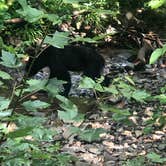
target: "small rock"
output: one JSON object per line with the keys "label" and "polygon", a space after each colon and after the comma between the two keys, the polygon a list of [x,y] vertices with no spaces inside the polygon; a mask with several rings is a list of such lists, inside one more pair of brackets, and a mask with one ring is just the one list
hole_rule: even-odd
{"label": "small rock", "polygon": [[152,136],[153,140],[160,140],[162,137],[162,135],[153,134]]}
{"label": "small rock", "polygon": [[166,151],[166,144],[159,144],[158,149],[162,151],[163,150],[165,149]]}
{"label": "small rock", "polygon": [[140,130],[135,130],[135,133],[136,137],[140,137],[142,135],[142,131]]}
{"label": "small rock", "polygon": [[118,138],[119,143],[120,141],[121,143],[124,139],[124,137],[120,136]]}
{"label": "small rock", "polygon": [[155,148],[158,148],[158,144],[153,144],[154,149]]}
{"label": "small rock", "polygon": [[91,166],[91,164],[81,161],[76,161],[75,166]]}
{"label": "small rock", "polygon": [[132,132],[131,131],[125,130],[122,134],[129,137],[132,137]]}
{"label": "small rock", "polygon": [[129,152],[134,152],[136,150],[134,148],[130,147],[128,149]]}
{"label": "small rock", "polygon": [[135,144],[130,145],[135,149],[137,149],[139,147]]}
{"label": "small rock", "polygon": [[113,149],[115,145],[114,144],[113,142],[109,141],[103,141],[103,145],[110,149]]}
{"label": "small rock", "polygon": [[114,161],[108,161],[104,163],[104,166],[111,166],[116,165],[116,162]]}
{"label": "small rock", "polygon": [[119,132],[123,132],[124,130],[123,126],[122,128],[121,126],[120,128],[116,130]]}
{"label": "small rock", "polygon": [[101,151],[98,149],[94,147],[93,148],[89,148],[88,151],[92,153],[97,155],[101,154]]}
{"label": "small rock", "polygon": [[147,143],[146,145],[145,143],[145,148],[148,149],[152,147],[152,144],[151,143]]}
{"label": "small rock", "polygon": [[[112,160],[112,154],[106,151],[105,151],[103,155],[104,155],[104,161],[106,162],[111,160],[112,162],[111,158]],[[115,156],[114,158],[116,158]]]}
{"label": "small rock", "polygon": [[64,147],[63,146],[62,151],[70,153],[74,154],[73,153],[83,152],[84,154],[85,150],[86,149],[79,147]]}

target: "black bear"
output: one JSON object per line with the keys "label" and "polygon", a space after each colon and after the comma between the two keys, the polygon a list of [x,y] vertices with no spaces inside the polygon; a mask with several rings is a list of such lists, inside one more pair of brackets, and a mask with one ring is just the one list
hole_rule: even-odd
{"label": "black bear", "polygon": [[[67,96],[70,90],[71,86],[71,80],[70,76],[69,71],[82,71],[84,75],[89,77],[93,79],[99,78],[102,70],[105,64],[105,61],[103,57],[94,50],[94,49],[83,46],[65,46],[64,49],[57,48],[52,46],[47,46],[49,47],[45,48],[35,60],[32,66],[31,64],[33,60],[33,56],[32,58],[31,56],[26,66],[25,70],[29,72],[28,76],[32,76],[34,75],[40,70],[46,66],[50,68],[50,74],[49,78],[51,78],[56,77],[57,79],[66,81],[67,83],[63,85],[64,89],[63,96]],[[31,70],[30,68],[31,65]]]}

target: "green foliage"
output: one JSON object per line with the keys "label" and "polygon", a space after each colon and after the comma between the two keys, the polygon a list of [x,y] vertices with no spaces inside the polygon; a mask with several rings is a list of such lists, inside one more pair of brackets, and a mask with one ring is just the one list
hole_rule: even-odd
{"label": "green foliage", "polygon": [[[15,130],[9,133],[4,131],[4,133],[6,133],[7,140],[3,143],[3,146],[1,146],[0,151],[1,165],[5,164],[13,165],[11,164],[22,165],[23,163],[21,162],[25,161],[24,164],[28,164],[33,165],[38,163],[42,163],[43,165],[47,165],[47,163],[51,163],[51,165],[54,163],[58,162],[60,165],[61,159],[63,163],[68,162],[71,160],[71,156],[63,160],[63,157],[59,158],[59,156],[58,152],[60,148],[60,144],[56,143],[54,144],[50,143],[53,141],[53,136],[57,135],[56,134],[56,131],[52,129],[47,128],[43,126],[43,122],[44,124],[46,119],[42,117],[33,117],[21,115],[17,114],[17,116],[13,117],[17,127]],[[3,131],[1,125],[0,126],[1,131]],[[65,158],[65,154],[64,157]]]}
{"label": "green foliage", "polygon": [[0,96],[0,111],[2,111],[8,108],[11,101],[10,100]]}
{"label": "green foliage", "polygon": [[[10,109],[4,111],[0,111],[0,118],[5,118],[3,117],[11,116],[12,112],[12,110]],[[4,104],[4,103],[3,102],[3,104]]]}
{"label": "green foliage", "polygon": [[112,118],[114,121],[121,122],[126,124],[130,124],[131,122],[129,120],[130,115],[131,117],[131,113],[128,111],[130,110],[120,109],[113,107],[112,106],[107,104],[106,106],[106,104],[102,104],[100,107],[102,111],[111,112],[113,113]]}
{"label": "green foliage", "polygon": [[157,125],[157,126],[161,128],[161,127],[165,125],[166,120],[166,116],[164,114],[163,116],[162,110],[158,109],[159,110],[155,110],[149,120],[148,120],[144,122],[145,128],[143,129],[143,133],[146,134],[148,134],[152,132],[153,130],[154,132],[154,128],[153,126]]}
{"label": "green foliage", "polygon": [[[72,127],[75,122],[84,122],[84,115],[80,113],[76,105],[66,98],[58,94],[62,91],[59,87],[65,82],[56,79],[44,80],[38,80],[32,79],[28,80],[24,76],[22,82],[18,82],[9,74],[0,69],[0,85],[6,84],[5,95],[0,96],[0,143],[0,165],[16,165],[20,166],[25,165],[64,165],[64,166],[75,160],[71,155],[61,153],[61,142],[55,142],[54,137],[58,134],[55,128],[47,127],[48,119],[44,116],[36,116],[40,110],[47,109],[51,104],[40,100],[40,98],[34,99],[29,99],[29,96],[40,90],[47,91],[51,97],[58,99],[59,103],[58,117],[65,123],[69,123],[69,133],[77,135],[79,139],[90,143],[94,141],[100,141],[100,134],[105,133],[104,129],[100,128],[92,129],[94,128]],[[4,67],[16,69],[19,73],[22,57],[19,53],[25,49],[21,46],[29,45],[34,42],[34,39],[40,38],[45,43],[60,48],[62,48],[72,42],[93,43],[98,43],[101,39],[105,38],[106,34],[99,36],[95,36],[100,32],[104,32],[108,26],[107,22],[112,18],[117,19],[117,14],[119,14],[119,8],[124,3],[133,6],[136,10],[138,6],[143,6],[145,1],[137,2],[132,1],[104,0],[71,0],[49,0],[37,1],[33,0],[25,1],[27,0],[10,1],[0,0],[0,50],[2,50],[1,63]],[[126,100],[133,100],[142,103],[148,100],[151,95],[144,90],[139,90],[134,83],[134,81],[129,77],[115,79],[112,84],[108,88],[101,86],[102,78],[96,82],[86,77],[81,80],[80,88],[89,88],[96,92],[100,92],[117,97],[125,97]],[[119,109],[108,104],[103,103],[102,100],[98,100],[101,110],[112,112],[112,120],[120,123],[131,124],[129,118],[132,114],[130,109]],[[155,112],[150,120],[145,122],[144,134],[151,132],[156,121],[161,123],[161,127],[165,123],[165,119],[162,115],[162,110]],[[89,26],[91,32],[95,34],[93,38],[78,36],[71,37],[70,31],[75,33],[84,31],[85,26]],[[165,158],[153,153],[146,156],[151,162],[164,163]],[[166,52],[165,46],[152,54],[150,64],[154,63],[156,60]],[[58,32],[56,28],[62,23],[71,23],[72,30],[69,29],[69,32]],[[153,96],[149,99],[159,100],[161,104],[165,104],[165,87],[163,87],[160,95]],[[143,165],[144,161],[140,157],[126,162],[126,165]],[[24,18],[23,24],[7,24],[6,19],[17,18]],[[160,0],[159,4],[150,1],[149,6],[156,8],[162,5]],[[20,39],[20,43],[13,41],[12,46],[9,39],[16,39]],[[15,124],[13,130],[9,131],[10,124]],[[6,81],[11,80],[13,84],[9,87]]]}
{"label": "green foliage", "polygon": [[149,5],[152,9],[156,9],[164,5],[166,5],[166,1],[164,0],[150,0],[150,2],[148,2],[148,7]]}
{"label": "green foliage", "polygon": [[11,18],[10,17],[10,13],[7,12],[8,8],[8,4],[9,6],[8,2],[7,4],[5,0],[0,0],[0,31],[5,28],[3,22],[3,20]]}
{"label": "green foliage", "polygon": [[14,68],[20,67],[22,65],[21,62],[19,62],[17,58],[14,56],[16,55],[14,55],[9,52],[2,50],[2,55],[1,59],[2,61],[0,63],[1,64],[7,67]]}
{"label": "green foliage", "polygon": [[101,128],[96,128],[98,129],[90,129],[82,130],[84,131],[80,132],[79,137],[81,140],[84,140],[88,142],[99,141],[100,139],[100,134],[105,133],[105,130]]}
{"label": "green foliage", "polygon": [[22,103],[24,104],[22,104],[27,111],[32,112],[37,112],[37,109],[42,109],[46,108],[50,106],[51,105],[45,102],[39,101],[41,100],[36,100],[32,101],[28,100],[28,101]]}
{"label": "green foliage", "polygon": [[95,81],[88,77],[83,77],[85,78],[81,79],[80,83],[79,88],[85,88],[94,89],[96,84]]}
{"label": "green foliage", "polygon": [[119,78],[118,79],[114,79],[113,84],[113,88],[112,85],[108,88],[106,90],[114,92],[113,94],[116,95],[118,90],[118,94],[123,96],[127,98],[129,100],[133,99],[137,101],[138,102],[145,102],[151,95],[144,90],[140,90],[133,86],[129,84],[125,81],[124,81]]}
{"label": "green foliage", "polygon": [[68,38],[69,34],[70,33],[64,32],[58,32],[56,31],[53,35],[53,37],[46,36],[45,40],[43,41],[46,43],[58,48],[64,48],[65,45],[68,45],[69,37]]}
{"label": "green foliage", "polygon": [[[38,112],[39,110],[48,108],[51,104],[38,100],[25,100],[29,95],[40,90],[45,90],[49,92],[54,97],[58,94],[59,90],[58,86],[63,83],[56,80],[57,79],[45,80],[38,80],[32,79],[28,80],[24,77],[21,85],[17,86],[17,82],[13,88],[11,94],[11,100],[4,97],[0,97],[0,115],[2,122],[7,120],[8,124],[15,123],[16,127],[12,132],[8,132],[7,127],[4,126],[3,123],[0,123],[0,129],[2,132],[0,135],[0,140],[6,139],[6,141],[0,149],[0,159],[2,165],[23,165],[21,164],[31,165],[38,164],[39,162],[45,165],[49,164],[52,165],[55,163],[60,163],[57,165],[64,165],[73,159],[68,155],[62,155],[58,154],[59,148],[60,150],[60,145],[55,146],[52,144],[53,138],[57,132],[42,125],[47,121],[44,117],[38,117],[32,116],[34,112]],[[18,56],[6,51],[2,51],[1,64],[9,68],[13,68],[18,70],[21,65],[21,60],[22,56]],[[67,39],[67,35],[63,34],[63,35],[57,32],[55,34],[58,40],[58,43],[56,40],[51,42],[60,46],[66,45],[68,43]],[[10,75],[5,72],[0,71],[0,77],[5,80],[12,79],[10,80],[16,81]],[[75,107],[69,102],[61,105],[63,109],[67,109],[69,112],[73,108],[77,109],[75,105]],[[31,114],[31,116],[24,116],[15,112],[18,107],[20,107],[24,113]],[[77,110],[78,115],[73,118],[77,119],[77,120],[83,118],[82,114],[79,118],[79,114]],[[56,85],[58,90],[54,91],[52,90],[57,88],[53,86]],[[42,146],[46,143],[43,142],[47,142],[47,146]]]}
{"label": "green foliage", "polygon": [[27,21],[31,23],[35,22],[42,18],[44,16],[44,12],[40,10],[33,8],[32,7],[28,5],[26,0],[18,0],[18,1],[20,4],[22,8],[23,9],[17,10],[18,14],[19,14]]}
{"label": "green foliage", "polygon": [[33,128],[34,127],[24,127],[26,128],[21,128],[9,133],[8,136],[8,138],[14,139],[20,137],[24,137],[28,135],[32,132]]}
{"label": "green foliage", "polygon": [[58,15],[56,14],[45,14],[44,17],[46,18],[51,22],[52,22],[53,25],[59,24],[62,23],[62,22]]}
{"label": "green foliage", "polygon": [[166,104],[166,95],[165,94],[162,94],[154,96],[154,99],[158,99],[159,100],[161,104]]}
{"label": "green foliage", "polygon": [[96,83],[95,81],[88,77],[85,77],[81,79],[80,83],[79,88],[83,88],[92,89],[96,91],[103,92],[104,90],[100,83],[103,81],[103,78],[101,82],[100,80]]}
{"label": "green foliage", "polygon": [[72,41],[72,42],[76,42],[89,43],[97,43],[97,42],[96,38],[92,39],[94,38],[90,38],[86,37],[88,38],[82,37],[76,37],[78,38],[74,38]]}
{"label": "green foliage", "polygon": [[72,134],[77,134],[80,139],[88,142],[100,141],[100,134],[107,132],[102,128],[98,128],[94,129],[90,128],[92,129],[81,129],[77,127],[70,127],[69,129],[69,133]]}
{"label": "green foliage", "polygon": [[140,156],[141,157],[137,157],[133,159],[129,160],[128,160],[121,166],[145,166],[144,162],[145,164],[145,158]]}
{"label": "green foliage", "polygon": [[8,80],[13,78],[9,75],[11,74],[6,73],[8,72],[0,71],[0,78],[5,79],[3,80]]}
{"label": "green foliage", "polygon": [[48,92],[51,97],[56,97],[57,95],[63,91],[63,89],[62,84],[66,82],[65,81],[57,80],[57,78],[51,78],[53,79],[49,79],[47,85],[45,86],[45,90]]}
{"label": "green foliage", "polygon": [[60,107],[64,110],[66,111],[62,111],[58,110],[58,117],[64,121],[64,122],[68,122],[68,123],[79,121],[83,121],[83,117],[84,118],[82,114],[78,112],[77,106],[71,102],[71,101],[64,97],[59,95],[57,95],[56,98],[61,101]]}
{"label": "green foliage", "polygon": [[[135,99],[134,100],[138,101],[136,102],[145,102],[151,95],[144,90],[140,90],[133,86],[134,84],[134,82],[130,79],[129,78],[125,81],[124,82],[123,79],[120,78],[114,79],[113,83],[108,87],[102,87],[100,83],[101,83],[101,81],[97,82],[97,83],[90,78],[86,77],[85,77],[81,80],[79,88],[86,88],[93,89],[95,91],[111,93],[116,96],[123,96],[129,100]],[[131,85],[126,82],[127,80],[130,84],[131,83],[133,84]]]}
{"label": "green foliage", "polygon": [[22,128],[23,127],[25,128],[30,126],[36,128],[34,127],[39,128],[41,126],[42,128],[42,126],[46,121],[47,120],[43,117],[34,117],[36,116],[32,117],[34,116],[30,117],[32,116],[17,114],[19,115],[15,115],[14,118],[15,121],[18,126]]}
{"label": "green foliage", "polygon": [[153,127],[152,126],[154,122],[149,125],[145,125],[147,126],[143,129],[143,133],[147,135],[148,134],[149,134],[153,131]]}
{"label": "green foliage", "polygon": [[161,158],[161,156],[153,152],[148,154],[147,153],[147,158],[153,162],[156,163],[163,163],[163,165],[166,161],[166,158]]}
{"label": "green foliage", "polygon": [[161,48],[159,48],[155,50],[152,54],[150,58],[149,64],[153,64],[162,56],[166,53],[166,45],[165,45]]}
{"label": "green foliage", "polygon": [[44,89],[47,82],[47,80],[43,79],[43,80],[29,79],[31,80],[27,80],[27,82],[26,82],[28,86],[25,90],[25,92],[30,92],[42,90]]}

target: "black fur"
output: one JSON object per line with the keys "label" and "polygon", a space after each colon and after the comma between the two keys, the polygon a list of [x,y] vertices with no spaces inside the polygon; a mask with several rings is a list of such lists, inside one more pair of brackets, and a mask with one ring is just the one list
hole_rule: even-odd
{"label": "black fur", "polygon": [[[32,76],[36,74],[39,70],[47,66],[50,68],[50,78],[56,77],[57,79],[66,81],[67,83],[63,85],[64,87],[64,95],[67,96],[70,90],[71,86],[71,80],[70,75],[68,71],[83,71],[83,74],[93,79],[99,78],[102,70],[105,64],[104,58],[95,51],[94,49],[82,46],[65,46],[65,48],[64,49],[60,49],[52,46],[49,46],[44,50],[34,62],[29,72],[28,76]],[[31,61],[32,63],[33,58],[30,58],[26,66],[26,71],[28,71],[30,67]]]}

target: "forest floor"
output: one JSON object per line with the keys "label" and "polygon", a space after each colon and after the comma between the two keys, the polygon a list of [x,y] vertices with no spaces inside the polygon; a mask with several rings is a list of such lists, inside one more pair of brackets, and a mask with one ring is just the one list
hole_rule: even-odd
{"label": "forest floor", "polygon": [[[114,119],[113,112],[103,112],[100,108],[96,106],[97,100],[93,97],[91,97],[92,94],[88,92],[88,97],[80,97],[80,90],[77,90],[75,83],[73,83],[73,88],[72,93],[74,97],[69,97],[78,107],[80,112],[84,113],[86,118],[81,124],[77,123],[73,124],[75,126],[80,126],[86,129],[90,128],[94,129],[99,128],[103,128],[106,132],[100,136],[100,140],[89,142],[80,140],[76,134],[69,133],[68,130],[71,125],[64,123],[57,118],[58,106],[56,102],[50,109],[43,110],[35,116],[43,116],[48,118],[47,126],[59,132],[55,137],[55,141],[60,141],[62,145],[61,153],[67,153],[77,157],[77,159],[74,164],[70,164],[68,165],[85,166],[120,166],[135,165],[158,166],[165,164],[153,161],[147,160],[146,157],[150,153],[154,157],[153,152],[161,156],[161,158],[166,158],[166,126],[164,126],[165,122],[161,125],[159,120],[160,114],[164,118],[166,115],[166,105],[156,100],[151,100],[144,102],[137,102],[134,100],[129,100],[125,97],[115,98],[111,95],[106,97],[110,107],[129,110],[131,114],[128,118],[132,124],[126,123],[122,120],[117,121]],[[136,88],[145,90],[152,95],[160,95],[162,87],[166,86],[166,59],[164,57],[154,65],[146,65],[134,66],[133,62],[129,60],[131,55],[127,52],[121,51],[119,50],[115,56],[107,57],[105,71],[110,73],[110,78],[124,78],[124,76],[130,77],[133,81]],[[37,98],[41,98],[48,102],[47,95],[39,93],[41,94],[37,94]],[[73,75],[74,77],[73,81],[78,82],[79,75]],[[82,92],[86,96],[86,92]]]}
{"label": "forest floor", "polygon": [[[132,123],[131,125],[113,120],[113,113],[109,112],[102,112],[92,104],[92,98],[78,98],[72,99],[79,108],[79,112],[84,112],[86,116],[86,120],[81,125],[87,128],[104,128],[107,132],[101,135],[100,141],[94,142],[81,141],[74,133],[73,135],[69,134],[68,129],[69,125],[55,120],[56,112],[47,110],[47,116],[50,116],[48,124],[53,128],[57,128],[59,135],[54,139],[57,141],[61,141],[63,145],[62,149],[62,153],[69,153],[79,158],[74,165],[79,166],[111,166],[132,165],[151,165],[158,166],[163,164],[147,161],[145,160],[145,156],[153,152],[158,154],[162,157],[166,157],[166,126],[160,126],[156,116],[160,114],[166,115],[162,110],[166,110],[166,105],[162,104],[157,101],[137,102],[134,100],[128,100],[124,98],[118,99],[114,99],[111,95],[108,100],[113,107],[117,107],[121,109],[129,109],[131,113],[130,119]],[[160,88],[166,85],[166,64],[163,58],[162,63],[158,63],[152,66],[148,65],[140,66],[136,68],[132,67],[132,62],[128,62],[128,58],[122,58],[122,53],[107,59],[107,66],[110,70],[110,74],[112,78],[121,77],[125,75],[131,76],[137,88],[145,90],[153,95],[160,95]],[[152,125],[147,126],[147,121]],[[80,125],[76,123],[75,126]]]}

